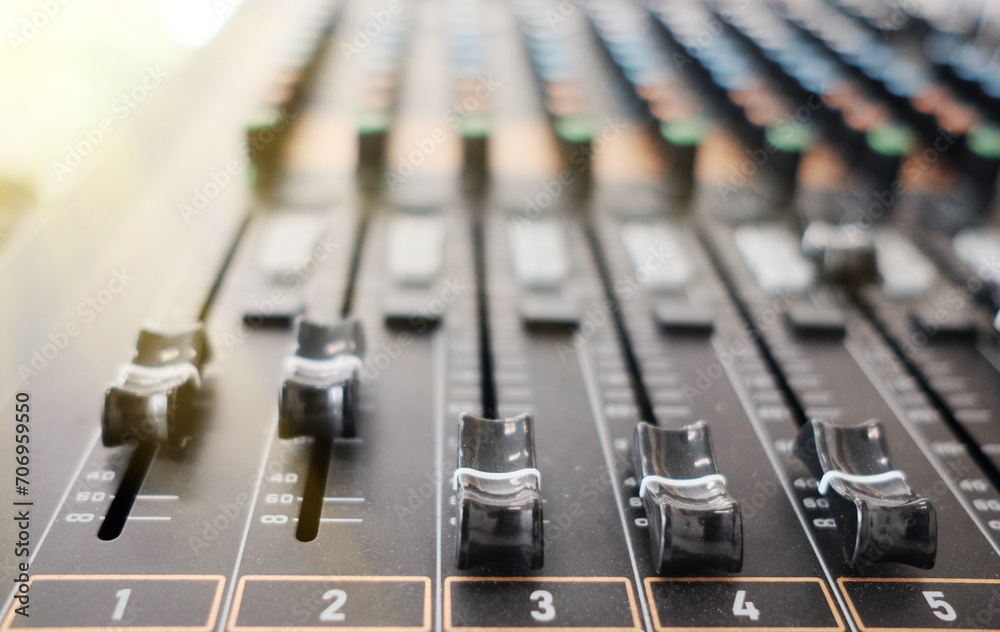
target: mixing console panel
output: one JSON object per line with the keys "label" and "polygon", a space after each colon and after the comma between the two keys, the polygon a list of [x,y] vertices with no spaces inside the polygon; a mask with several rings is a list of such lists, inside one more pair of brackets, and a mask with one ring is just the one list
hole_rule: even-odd
{"label": "mixing console panel", "polygon": [[[995,198],[1000,154],[1000,21],[936,3],[833,0],[372,0],[273,3],[249,2],[229,28],[247,36],[223,58],[228,68],[268,57],[231,110],[174,121],[177,148],[136,216],[158,218],[118,228],[102,259],[60,286],[67,314],[83,295],[120,294],[50,358],[45,346],[63,334],[30,340],[3,408],[13,421],[0,446],[31,466],[2,468],[0,500],[15,512],[3,527],[5,600],[0,630],[298,632],[320,629],[459,631],[548,628],[567,631],[1000,629],[1000,416],[1000,211]],[[161,90],[194,95],[191,81]],[[97,169],[93,186],[115,181]]]}

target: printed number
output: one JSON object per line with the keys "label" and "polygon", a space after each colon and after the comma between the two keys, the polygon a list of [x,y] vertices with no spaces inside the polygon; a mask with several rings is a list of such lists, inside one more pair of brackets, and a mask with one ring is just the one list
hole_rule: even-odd
{"label": "printed number", "polygon": [[298,474],[293,472],[288,473],[276,473],[269,478],[270,482],[279,483],[296,483],[298,480]]}
{"label": "printed number", "polygon": [[286,493],[282,494],[271,493],[266,495],[265,502],[269,504],[274,504],[278,503],[283,504],[291,504],[294,500],[294,495]]}
{"label": "printed number", "polygon": [[975,508],[981,512],[1000,512],[1000,500],[996,499],[975,499],[973,502]]}
{"label": "printed number", "polygon": [[69,513],[66,517],[66,522],[74,522],[85,523],[92,522],[95,517],[93,513]]}
{"label": "printed number", "polygon": [[556,612],[553,606],[553,596],[549,591],[543,590],[537,590],[530,594],[530,600],[537,601],[537,610],[533,610],[529,613],[535,621],[545,622],[553,620],[556,616]]}
{"label": "printed number", "polygon": [[114,480],[115,476],[115,472],[110,470],[105,470],[103,471],[97,471],[89,472],[86,476],[86,481],[96,481],[109,482]]}
{"label": "printed number", "polygon": [[86,491],[77,492],[76,498],[76,502],[85,502],[89,501],[98,502],[103,501],[106,497],[106,493],[101,491],[92,492]]}
{"label": "printed number", "polygon": [[829,501],[825,498],[804,498],[803,501],[804,506],[808,509],[825,509],[829,507]]}
{"label": "printed number", "polygon": [[993,519],[988,522],[988,526],[993,530],[1000,530],[1000,519]]}
{"label": "printed number", "polygon": [[943,592],[937,591],[923,591],[923,596],[931,607],[935,616],[944,621],[955,621],[957,617],[955,609],[947,602],[943,598]]}
{"label": "printed number", "polygon": [[323,594],[323,600],[334,600],[320,615],[320,621],[345,621],[345,613],[339,612],[339,609],[343,606],[347,599],[347,595],[345,591],[337,589],[332,589]]}
{"label": "printed number", "polygon": [[814,526],[817,528],[831,529],[837,527],[833,518],[815,518],[813,521]]}
{"label": "printed number", "polygon": [[288,515],[283,515],[278,514],[274,515],[261,515],[261,522],[264,524],[286,524],[288,521]]}
{"label": "printed number", "polygon": [[112,621],[121,621],[132,590],[127,588],[117,591],[116,596],[117,601],[116,606],[112,615]]}
{"label": "printed number", "polygon": [[737,590],[733,606],[732,611],[735,616],[746,616],[755,622],[759,617],[759,611],[755,608],[753,603],[745,600],[746,594],[746,590]]}

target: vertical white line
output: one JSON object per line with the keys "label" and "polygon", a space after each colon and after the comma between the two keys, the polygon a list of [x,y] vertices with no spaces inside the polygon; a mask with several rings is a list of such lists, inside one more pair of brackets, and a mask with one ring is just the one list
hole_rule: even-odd
{"label": "vertical white line", "polygon": [[623,507],[619,481],[614,460],[614,456],[601,401],[598,391],[599,387],[595,381],[594,370],[589,354],[589,344],[585,343],[579,348],[577,353],[582,374],[586,388],[606,465],[608,469],[614,495],[636,583],[636,589],[642,609],[647,631],[651,632],[653,629],[649,610],[650,606],[647,602],[633,547],[630,539],[627,519]]}
{"label": "vertical white line", "polygon": [[267,442],[259,466],[257,470],[258,474],[241,541],[226,597],[219,621],[219,632],[225,629],[235,587],[251,525],[253,521],[255,508],[266,469],[267,462],[274,444],[274,438],[277,434],[277,424],[270,426],[266,436]]}
{"label": "vertical white line", "polygon": [[447,348],[445,331],[443,328],[434,338],[434,374],[436,378],[434,399],[435,435],[434,464],[436,492],[436,566],[435,601],[436,629],[440,632],[442,628],[443,595],[442,578],[442,554],[443,472],[445,415],[446,405],[445,399],[446,387],[446,356]]}

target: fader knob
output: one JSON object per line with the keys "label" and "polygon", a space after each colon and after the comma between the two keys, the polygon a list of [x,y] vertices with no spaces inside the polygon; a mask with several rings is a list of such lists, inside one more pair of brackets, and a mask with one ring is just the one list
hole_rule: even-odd
{"label": "fader knob", "polygon": [[364,345],[361,325],[354,320],[332,325],[303,320],[299,325],[297,337],[298,346],[296,352],[287,362],[285,378],[281,388],[279,410],[279,435],[283,438],[306,436],[319,437],[354,436],[356,432],[355,414]]}
{"label": "fader knob", "polygon": [[531,415],[523,414],[515,418],[495,420],[462,415],[459,422],[458,466],[454,473],[453,484],[456,493],[457,567],[463,569],[489,562],[515,562],[535,570],[543,567],[543,538],[542,501],[540,491],[541,476],[536,467],[534,452],[534,439]]}
{"label": "fader knob", "polygon": [[842,543],[846,560],[851,566],[861,567],[880,562],[897,562],[924,569],[933,567],[936,553],[937,533],[936,513],[930,501],[915,494],[908,485],[904,473],[895,468],[889,455],[883,428],[879,422],[872,420],[856,427],[842,427],[823,420],[814,420],[801,428],[795,447],[795,453],[819,480],[819,492],[828,499]]}
{"label": "fader knob", "polygon": [[817,261],[824,277],[831,282],[857,285],[875,281],[878,277],[878,271],[875,245],[870,235],[857,225],[835,225],[820,221],[813,221],[803,233],[802,242],[803,253]]}
{"label": "fader knob", "polygon": [[201,324],[184,331],[172,334],[165,334],[144,329],[140,331],[134,359],[119,369],[114,383],[106,390],[102,418],[102,439],[105,446],[114,446],[133,441],[177,442],[183,434],[183,427],[187,417],[186,409],[194,392],[200,385],[200,368],[209,355],[207,340]]}
{"label": "fader knob", "polygon": [[703,420],[676,430],[662,429],[642,421],[635,429],[633,455],[637,477],[641,480],[639,494],[644,504],[649,524],[655,567],[659,573],[676,568],[712,567],[738,573],[742,566],[742,521],[739,505],[727,492],[725,478],[719,473],[715,463],[708,426]]}

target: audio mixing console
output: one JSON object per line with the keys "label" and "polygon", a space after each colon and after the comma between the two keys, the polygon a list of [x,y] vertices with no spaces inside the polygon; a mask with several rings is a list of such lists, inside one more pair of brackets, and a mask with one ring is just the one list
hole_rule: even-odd
{"label": "audio mixing console", "polygon": [[995,198],[1000,154],[1000,19],[986,7],[889,0],[385,0],[248,2],[221,35],[163,87],[118,146],[85,174],[65,208],[5,253],[4,317],[10,332],[1,477],[4,594],[0,630],[250,632],[554,629],[562,631],[1000,629],[1000,215]]}

